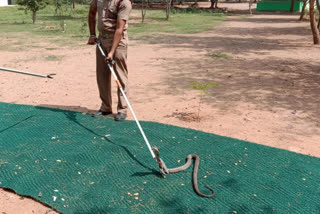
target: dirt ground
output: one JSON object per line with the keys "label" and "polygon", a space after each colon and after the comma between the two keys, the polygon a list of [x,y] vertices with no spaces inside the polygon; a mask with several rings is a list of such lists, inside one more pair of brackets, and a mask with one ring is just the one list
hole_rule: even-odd
{"label": "dirt ground", "polygon": [[[139,120],[152,121],[179,126],[253,142],[313,156],[320,157],[320,47],[312,45],[312,36],[308,22],[298,22],[298,15],[275,13],[254,14],[253,16],[229,16],[228,21],[208,32],[189,35],[176,35],[170,34],[149,36],[142,40],[130,40],[129,56],[130,101]],[[53,80],[0,71],[0,102],[36,105],[90,113],[96,111],[100,105],[95,76],[95,47],[83,44],[73,48],[57,46],[41,41],[36,47],[20,51],[0,51],[0,66],[43,74],[57,73]],[[24,198],[11,192],[0,189],[0,213],[56,213],[45,206],[28,198]],[[193,81],[204,83],[212,82],[219,83],[218,87],[208,87],[209,94],[201,95],[188,84]],[[236,9],[248,14],[248,3],[223,3],[219,7],[226,7],[231,11]],[[210,53],[226,53],[228,58],[210,57]],[[45,56],[58,56],[59,60],[48,60]],[[9,43],[9,38],[5,38],[0,41],[1,45]],[[128,120],[133,120],[133,116],[129,113]],[[113,104],[115,112],[117,102]]]}

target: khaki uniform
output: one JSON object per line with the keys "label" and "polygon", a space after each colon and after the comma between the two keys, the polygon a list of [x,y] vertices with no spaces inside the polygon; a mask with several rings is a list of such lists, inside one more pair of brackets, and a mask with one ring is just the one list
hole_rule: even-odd
{"label": "khaki uniform", "polygon": [[[98,13],[98,24],[99,36],[98,38],[101,42],[102,48],[106,54],[111,50],[114,33],[116,29],[117,19],[127,20],[124,30],[123,35],[117,48],[114,55],[115,64],[114,69],[126,95],[128,95],[128,80],[127,57],[127,50],[128,40],[127,31],[129,15],[132,8],[130,0],[92,0],[90,6],[96,8]],[[111,80],[111,73],[101,53],[97,46],[96,53],[96,64],[97,80],[101,101],[102,99],[101,110],[107,112],[112,111]],[[125,113],[127,112],[127,104],[118,87],[118,104],[117,108],[118,112]]]}

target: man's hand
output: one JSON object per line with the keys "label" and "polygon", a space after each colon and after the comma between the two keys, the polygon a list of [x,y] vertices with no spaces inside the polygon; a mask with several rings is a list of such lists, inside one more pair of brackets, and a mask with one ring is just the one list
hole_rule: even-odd
{"label": "man's hand", "polygon": [[113,60],[114,53],[110,51],[105,59],[106,62],[112,62]]}
{"label": "man's hand", "polygon": [[89,40],[88,38],[88,43],[86,44],[90,45],[93,45],[97,43],[97,38],[92,36],[90,36]]}

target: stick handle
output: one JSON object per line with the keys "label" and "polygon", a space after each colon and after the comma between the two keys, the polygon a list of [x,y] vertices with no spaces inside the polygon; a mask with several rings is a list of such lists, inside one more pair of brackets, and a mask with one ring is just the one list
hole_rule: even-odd
{"label": "stick handle", "polygon": [[[140,124],[140,123],[137,118],[129,101],[122,87],[120,82],[117,77],[112,67],[113,62],[109,63],[108,61],[108,66],[119,88],[122,94],[125,99],[126,103],[127,103],[130,110],[133,116],[140,131],[145,141],[152,156],[155,159],[156,156],[155,155],[145,134]],[[100,51],[103,56],[103,57],[107,57],[106,56],[101,46],[101,42],[99,41],[98,40],[97,45]]]}
{"label": "stick handle", "polygon": [[49,76],[45,75],[42,75],[33,73],[25,72],[17,70],[6,68],[0,67],[0,70],[4,70],[5,71],[17,73],[30,75],[40,77],[46,78]]}

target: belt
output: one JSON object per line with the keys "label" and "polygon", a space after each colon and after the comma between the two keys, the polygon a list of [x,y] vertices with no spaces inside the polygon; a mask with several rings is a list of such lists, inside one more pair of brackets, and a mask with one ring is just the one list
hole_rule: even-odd
{"label": "belt", "polygon": [[99,36],[105,39],[113,38],[114,36],[114,34],[112,33],[99,33]]}

